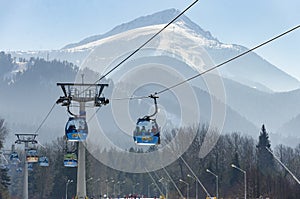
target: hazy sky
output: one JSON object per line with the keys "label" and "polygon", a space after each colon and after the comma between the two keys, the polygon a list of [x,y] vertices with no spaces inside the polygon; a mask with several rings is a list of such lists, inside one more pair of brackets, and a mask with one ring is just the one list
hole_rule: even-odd
{"label": "hazy sky", "polygon": [[[77,42],[89,36],[105,33],[117,25],[127,22],[141,16],[151,14],[165,9],[174,8],[182,10],[193,1],[176,0],[87,0],[0,0],[0,50],[40,50],[59,49],[67,44]],[[189,10],[186,14],[189,18],[206,30],[210,31],[214,37],[218,38],[222,43],[233,43],[243,45],[250,48],[270,38],[295,26],[300,24],[300,0],[254,0],[250,1],[236,0],[200,0],[196,5]],[[300,29],[255,52],[267,60],[300,80]]]}

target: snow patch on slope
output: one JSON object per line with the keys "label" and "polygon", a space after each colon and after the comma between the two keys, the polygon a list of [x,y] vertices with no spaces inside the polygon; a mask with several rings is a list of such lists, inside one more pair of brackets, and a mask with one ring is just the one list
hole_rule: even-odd
{"label": "snow patch on slope", "polygon": [[14,83],[15,81],[16,76],[19,74],[23,74],[28,68],[28,62],[26,61],[22,62],[24,61],[16,61],[15,60],[13,69],[9,72],[5,74],[4,74],[3,78],[9,85]]}

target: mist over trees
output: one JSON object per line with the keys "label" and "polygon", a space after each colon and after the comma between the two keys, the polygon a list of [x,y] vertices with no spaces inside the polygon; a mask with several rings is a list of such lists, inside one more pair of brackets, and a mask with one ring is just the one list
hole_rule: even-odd
{"label": "mist over trees", "polygon": [[[165,186],[158,181],[163,178],[168,181],[169,198],[180,198],[180,194],[177,190],[174,184],[178,187],[184,197],[187,192],[185,184],[178,182],[182,179],[190,184],[190,188],[189,192],[190,198],[195,198],[195,184],[192,178],[187,177],[188,174],[193,176],[191,169],[213,197],[215,194],[215,188],[216,184],[215,177],[206,171],[207,168],[219,176],[219,194],[220,198],[243,198],[244,188],[243,173],[229,166],[233,163],[247,172],[247,198],[257,198],[260,196],[274,198],[299,198],[300,194],[300,187],[296,182],[276,161],[264,148],[268,147],[272,149],[265,126],[262,127],[261,131],[256,139],[236,133],[221,135],[216,144],[207,156],[200,158],[199,153],[200,146],[203,145],[204,138],[207,133],[208,129],[206,125],[200,125],[197,127],[173,130],[165,133],[165,139],[172,139],[172,132],[178,132],[185,133],[193,131],[196,133],[196,137],[186,152],[174,162],[163,169],[158,170],[154,172],[138,174],[118,171],[108,167],[96,159],[87,150],[87,179],[94,178],[87,182],[87,192],[89,197],[93,196],[98,197],[107,193],[116,197],[120,194],[122,196],[133,193],[133,186],[136,194],[147,195],[149,190],[151,196],[158,196],[166,192]],[[69,184],[68,193],[70,197],[76,195],[76,168],[65,168],[63,165],[63,157],[65,153],[65,140],[61,137],[52,142],[45,145],[45,148],[39,148],[39,153],[49,157],[50,167],[40,167],[35,164],[33,170],[29,174],[29,195],[31,199],[50,198],[61,198],[65,197],[65,188],[68,178],[74,181]],[[273,148],[276,155],[293,171],[296,176],[300,176],[300,143],[295,149],[288,146],[280,145]],[[112,156],[113,149],[100,152],[105,158],[125,164],[131,164],[124,159],[122,153]],[[22,198],[22,182],[10,185],[10,195],[14,198]],[[154,147],[150,147],[147,151],[140,148],[130,148],[129,151],[135,153],[148,153],[154,150],[158,150]],[[12,181],[16,183],[15,179],[22,181],[22,173],[10,172]],[[199,198],[205,198],[206,194],[203,189],[199,185]]]}

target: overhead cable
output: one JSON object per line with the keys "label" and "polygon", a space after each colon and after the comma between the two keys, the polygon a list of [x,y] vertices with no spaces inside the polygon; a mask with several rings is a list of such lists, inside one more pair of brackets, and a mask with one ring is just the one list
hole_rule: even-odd
{"label": "overhead cable", "polygon": [[294,31],[300,27],[300,25],[298,25],[294,27],[264,42],[244,52],[217,65],[202,72],[187,79],[162,90],[154,93],[156,95],[158,95],[176,87],[177,87],[198,77],[203,75],[220,67],[241,57],[267,44],[284,36],[289,33],[293,32]]}
{"label": "overhead cable", "polygon": [[38,128],[37,129],[34,133],[34,134],[38,134],[39,131],[47,119],[48,118],[55,107],[56,103],[54,103],[49,111],[45,117],[42,121]]}

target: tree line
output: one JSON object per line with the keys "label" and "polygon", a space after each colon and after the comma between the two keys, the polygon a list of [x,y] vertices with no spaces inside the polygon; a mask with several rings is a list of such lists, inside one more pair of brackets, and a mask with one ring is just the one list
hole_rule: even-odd
{"label": "tree line", "polygon": [[[219,198],[243,198],[244,190],[244,177],[242,172],[229,166],[233,164],[247,172],[247,198],[300,198],[300,186],[284,168],[280,166],[270,153],[266,149],[266,147],[272,150],[276,155],[296,176],[300,177],[300,144],[293,148],[289,146],[279,145],[272,148],[265,125],[263,125],[257,139],[237,133],[219,135],[215,132],[219,138],[211,151],[204,157],[199,157],[199,150],[202,145],[208,132],[207,125],[200,125],[196,127],[177,129],[164,133],[169,141],[178,133],[188,135],[193,131],[196,135],[188,149],[178,159],[168,166],[156,171],[141,173],[129,173],[115,170],[98,161],[94,156],[87,151],[87,179],[87,192],[89,197],[99,198],[107,193],[111,196],[135,194],[155,196],[165,194],[167,189],[169,198],[180,198],[189,192],[190,198],[195,198],[195,180],[187,176],[197,177],[212,197],[216,195],[216,178],[205,170],[208,169],[217,175],[219,180]],[[52,198],[64,198],[67,179],[74,180],[68,186],[68,193],[70,197],[76,195],[76,168],[64,168],[63,163],[63,157],[65,153],[65,141],[62,136],[49,143],[43,148],[39,148],[39,153],[48,156],[50,164],[47,168],[34,165],[33,170],[29,172],[29,195],[31,199]],[[22,198],[23,174],[10,168],[10,171],[0,171],[1,177],[0,192],[1,198]],[[113,149],[98,152],[117,163],[130,164],[124,160],[122,153],[112,156]],[[152,146],[147,150],[136,147],[127,150],[134,153],[148,153],[158,148]],[[1,137],[1,147],[7,132],[3,119],[0,127]],[[199,184],[199,199],[208,196]],[[189,184],[189,191],[184,183],[180,183],[179,178]],[[165,179],[167,183],[162,183],[159,179]],[[21,158],[25,155],[19,150]]]}

